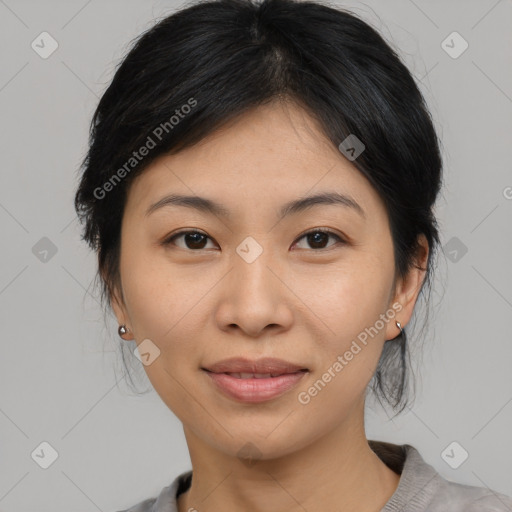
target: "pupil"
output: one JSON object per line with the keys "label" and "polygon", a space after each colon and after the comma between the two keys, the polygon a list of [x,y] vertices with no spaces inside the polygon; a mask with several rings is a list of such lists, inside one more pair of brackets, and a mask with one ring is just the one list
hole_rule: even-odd
{"label": "pupil", "polygon": [[202,248],[200,238],[205,236],[199,233],[190,233],[185,235],[188,247],[191,248],[189,243],[188,243],[191,238],[192,238],[192,242],[191,243],[193,247],[197,248],[196,246],[197,244],[201,245],[198,248]]}
{"label": "pupil", "polygon": [[314,232],[316,233],[309,234],[308,237],[310,245],[316,248],[317,244],[321,244],[320,245],[322,249],[323,243],[322,245],[322,240],[325,241],[325,240],[328,236],[328,234],[321,232]]}

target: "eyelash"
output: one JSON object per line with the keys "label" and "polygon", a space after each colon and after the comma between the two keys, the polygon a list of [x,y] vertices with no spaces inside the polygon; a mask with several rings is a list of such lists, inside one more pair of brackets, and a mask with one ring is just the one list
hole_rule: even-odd
{"label": "eyelash", "polygon": [[[294,245],[300,240],[310,234],[316,233],[320,232],[331,236],[337,239],[339,243],[343,244],[347,243],[341,236],[334,232],[328,229],[322,228],[315,228],[300,235],[294,243]],[[178,232],[164,240],[162,243],[163,246],[171,245],[175,239],[181,236],[188,234],[198,234],[203,235],[212,240],[209,236],[200,231],[196,230],[184,230]],[[324,251],[334,247],[332,246],[324,248],[320,249],[310,249],[313,251],[318,252],[324,250]],[[197,252],[204,249],[189,249],[185,249],[196,253]]]}

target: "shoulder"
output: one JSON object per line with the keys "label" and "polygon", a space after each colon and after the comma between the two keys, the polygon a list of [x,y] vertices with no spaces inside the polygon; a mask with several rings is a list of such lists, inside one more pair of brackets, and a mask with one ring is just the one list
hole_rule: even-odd
{"label": "shoulder", "polygon": [[188,490],[191,482],[192,470],[189,470],[180,474],[167,486],[162,489],[158,496],[146,499],[137,503],[129,508],[116,512],[178,512],[177,501],[177,495],[182,492]]}
{"label": "shoulder", "polygon": [[424,486],[425,494],[421,488],[415,491],[424,497],[426,506],[424,510],[431,512],[512,512],[512,498],[499,493],[487,488],[459,483],[449,480],[440,474],[437,470],[427,463],[415,448],[409,445],[404,445],[407,457],[404,469],[409,470],[409,477],[418,478],[418,482],[424,483],[429,482]]}
{"label": "shoulder", "polygon": [[512,498],[487,488],[462,484],[446,479],[432,466],[425,461],[416,448],[408,444],[398,445],[377,441],[371,441],[370,445],[380,458],[392,469],[401,475],[397,489],[381,512],[395,512],[399,510],[404,510],[408,512],[512,512]]}
{"label": "shoulder", "polygon": [[512,498],[505,495],[486,488],[475,486],[466,485],[450,481],[438,475],[439,484],[435,495],[432,500],[433,511],[449,510],[454,512],[458,511],[471,512],[512,512]]}

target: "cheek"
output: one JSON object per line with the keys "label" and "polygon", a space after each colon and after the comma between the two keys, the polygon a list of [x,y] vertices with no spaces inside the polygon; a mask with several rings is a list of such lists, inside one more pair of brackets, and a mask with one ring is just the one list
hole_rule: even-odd
{"label": "cheek", "polygon": [[310,318],[318,323],[318,328],[325,330],[328,334],[328,339],[334,339],[347,340],[358,335],[364,329],[373,325],[386,310],[392,283],[393,272],[390,264],[386,258],[376,256],[371,253],[355,252],[327,270],[319,266],[297,276],[295,280],[294,291],[301,300],[311,311]]}
{"label": "cheek", "polygon": [[378,257],[370,253],[360,253],[344,260],[342,265],[327,274],[320,269],[316,274],[310,273],[307,278],[303,278],[300,292],[314,315],[309,315],[315,325],[310,330],[317,328],[324,334],[316,338],[322,353],[322,366],[318,370],[321,380],[329,383],[326,387],[335,390],[336,398],[361,392],[372,377],[378,363],[385,339],[387,323],[393,322],[392,310],[387,316],[389,294],[392,284],[392,269],[389,261],[383,257]]}
{"label": "cheek", "polygon": [[147,338],[154,339],[157,344],[165,344],[170,340],[176,340],[175,332],[180,330],[187,326],[187,315],[192,314],[199,298],[205,293],[206,279],[186,279],[177,267],[171,265],[163,257],[151,255],[149,251],[135,250],[125,252],[123,283],[127,306],[136,335],[142,339]]}
{"label": "cheek", "polygon": [[200,326],[198,322],[193,321],[195,312],[201,305],[199,299],[205,292],[200,283],[184,279],[179,273],[171,274],[168,265],[159,264],[156,260],[150,261],[134,253],[130,258],[126,258],[126,267],[131,270],[124,273],[123,284],[125,292],[126,302],[137,344],[149,339],[143,347],[152,347],[149,351],[151,361],[143,367],[151,384],[166,405],[180,417],[185,416],[190,404],[190,397],[184,390],[184,382],[188,386],[191,376],[198,369],[193,365],[197,362],[198,343],[201,338]]}
{"label": "cheek", "polygon": [[164,258],[157,257],[135,251],[125,253],[125,272],[123,276],[123,285],[128,311],[137,343],[149,339],[157,347],[155,351],[158,355],[151,364],[143,367],[158,394],[168,391],[169,396],[179,397],[184,393],[178,384],[190,377],[190,372],[197,371],[199,359],[205,348],[200,345],[204,337],[204,312],[207,307],[208,293],[218,278],[211,276],[197,277],[198,272],[191,269],[181,272]]}

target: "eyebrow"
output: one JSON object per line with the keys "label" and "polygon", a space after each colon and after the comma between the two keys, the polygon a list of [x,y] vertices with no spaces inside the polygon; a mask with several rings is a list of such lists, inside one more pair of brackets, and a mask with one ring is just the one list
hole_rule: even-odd
{"label": "eyebrow", "polygon": [[[290,201],[282,206],[279,212],[279,218],[282,219],[286,216],[302,212],[317,205],[340,205],[352,209],[366,220],[366,215],[364,209],[350,196],[346,194],[335,192],[324,192]],[[144,216],[148,216],[155,211],[166,206],[180,206],[192,208],[202,212],[226,218],[230,218],[230,212],[222,205],[210,199],[198,196],[192,196],[176,194],[171,194],[165,196],[150,206]]]}

